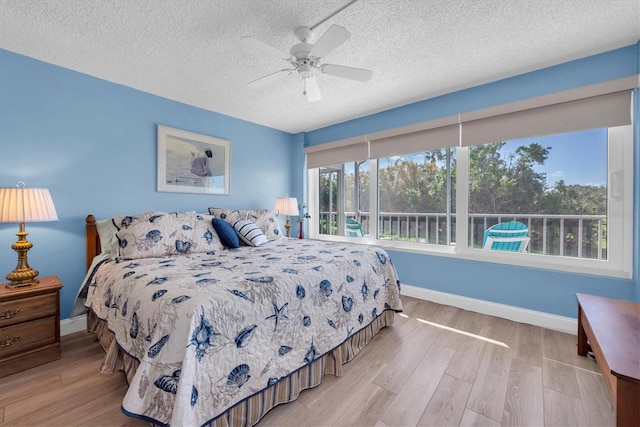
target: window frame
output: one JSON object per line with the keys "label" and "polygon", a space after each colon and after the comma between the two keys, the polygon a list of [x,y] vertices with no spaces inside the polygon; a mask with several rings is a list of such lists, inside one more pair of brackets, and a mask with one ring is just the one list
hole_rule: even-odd
{"label": "window frame", "polygon": [[[457,167],[456,196],[456,245],[437,245],[433,244],[383,240],[372,237],[364,238],[320,234],[318,230],[319,186],[319,168],[308,169],[308,181],[309,207],[312,214],[309,224],[309,235],[312,239],[373,245],[392,250],[430,255],[452,257],[460,259],[570,272],[628,279],[632,277],[633,231],[633,124],[608,128],[607,185],[607,233],[608,256],[606,260],[526,253],[513,253],[501,251],[492,251],[468,247],[469,219],[468,205],[469,183],[469,147],[457,147],[456,157]],[[371,218],[378,218],[378,159],[370,159],[369,174]],[[370,222],[369,235],[378,236],[378,220]]]}

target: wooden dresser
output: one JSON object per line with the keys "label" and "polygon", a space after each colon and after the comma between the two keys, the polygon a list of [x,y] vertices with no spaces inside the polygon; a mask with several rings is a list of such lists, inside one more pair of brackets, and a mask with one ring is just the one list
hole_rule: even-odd
{"label": "wooden dresser", "polygon": [[586,356],[589,346],[593,350],[597,364],[609,392],[616,414],[616,426],[640,426],[640,304],[628,301],[617,300],[584,294],[577,294],[579,304],[578,321],[578,354]]}
{"label": "wooden dresser", "polygon": [[60,315],[59,294],[62,284],[56,276],[50,276],[39,279],[39,283],[28,287],[10,289],[6,287],[6,283],[0,284],[0,378],[23,370],[59,359],[61,354],[60,345]]}

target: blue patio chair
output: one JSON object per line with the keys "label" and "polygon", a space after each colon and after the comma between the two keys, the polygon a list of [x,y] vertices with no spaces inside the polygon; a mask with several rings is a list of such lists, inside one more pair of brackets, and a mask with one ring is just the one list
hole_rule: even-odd
{"label": "blue patio chair", "polygon": [[351,218],[346,218],[345,229],[345,236],[356,237],[366,237],[363,229],[361,223]]}
{"label": "blue patio chair", "polygon": [[501,222],[489,228],[484,232],[483,245],[484,249],[518,252],[525,252],[530,240],[528,233],[528,229],[526,225],[517,221]]}

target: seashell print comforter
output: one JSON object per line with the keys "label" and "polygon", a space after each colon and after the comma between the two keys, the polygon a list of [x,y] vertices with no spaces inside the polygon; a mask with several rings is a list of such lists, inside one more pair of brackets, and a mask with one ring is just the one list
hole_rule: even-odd
{"label": "seashell print comforter", "polygon": [[234,250],[122,261],[108,260],[98,268],[88,284],[86,306],[107,322],[121,348],[141,362],[123,402],[123,408],[129,415],[142,417],[164,425],[198,426],[211,421],[231,406],[271,385],[340,345],[354,333],[362,329],[385,310],[402,311],[399,281],[394,267],[385,251],[374,247],[312,241],[283,239],[272,241],[260,247],[244,247]]}

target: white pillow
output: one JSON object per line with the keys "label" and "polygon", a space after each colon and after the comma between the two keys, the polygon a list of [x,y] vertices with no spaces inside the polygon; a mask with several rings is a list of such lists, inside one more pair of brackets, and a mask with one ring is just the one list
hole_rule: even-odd
{"label": "white pillow", "polygon": [[241,220],[234,221],[232,225],[238,234],[241,240],[248,245],[253,246],[259,246],[263,244],[269,242],[265,235],[260,228],[256,224],[249,220],[241,219]]}
{"label": "white pillow", "polygon": [[101,249],[101,253],[109,255],[117,256],[119,251],[119,246],[116,234],[119,230],[114,226],[112,218],[103,220],[96,221],[96,225],[98,234],[100,239]]}

